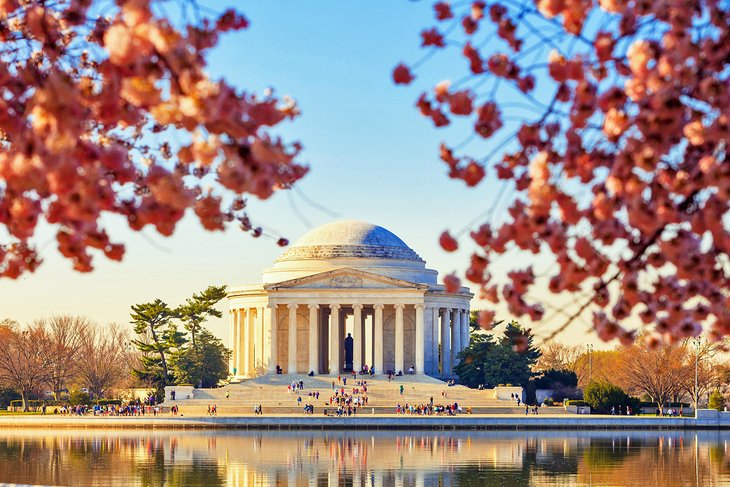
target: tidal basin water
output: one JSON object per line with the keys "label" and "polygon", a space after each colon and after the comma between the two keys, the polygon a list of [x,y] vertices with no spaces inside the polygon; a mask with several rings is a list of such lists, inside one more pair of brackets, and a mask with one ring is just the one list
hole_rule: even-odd
{"label": "tidal basin water", "polygon": [[730,486],[730,432],[705,431],[646,432],[626,431],[576,432],[544,431],[496,432],[290,432],[91,430],[68,431],[0,430],[0,483],[88,486],[232,485],[237,486],[343,486],[364,487],[387,486],[653,486]]}

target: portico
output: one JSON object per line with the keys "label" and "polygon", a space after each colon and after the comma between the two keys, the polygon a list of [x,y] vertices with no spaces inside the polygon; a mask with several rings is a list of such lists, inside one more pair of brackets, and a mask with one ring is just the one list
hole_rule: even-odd
{"label": "portico", "polygon": [[[376,373],[407,371],[413,366],[415,373],[443,377],[451,377],[457,354],[468,344],[469,301],[472,296],[465,287],[455,294],[446,293],[442,285],[436,284],[436,272],[425,268],[425,262],[397,237],[383,228],[361,222],[349,221],[326,225],[307,234],[277,261],[274,268],[265,272],[263,285],[232,288],[228,296],[231,310],[231,334],[233,341],[232,373],[239,377],[251,377],[266,373],[276,373],[278,366],[283,373],[339,374],[344,371],[375,367]],[[346,360],[345,338],[352,337],[351,363]]]}

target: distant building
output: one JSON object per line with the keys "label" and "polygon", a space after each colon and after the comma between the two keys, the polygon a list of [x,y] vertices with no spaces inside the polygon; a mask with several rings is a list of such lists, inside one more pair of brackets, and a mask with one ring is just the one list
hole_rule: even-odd
{"label": "distant building", "polygon": [[280,372],[290,374],[338,374],[343,371],[374,367],[379,375],[388,370],[407,373],[412,366],[416,373],[439,377],[451,377],[456,354],[469,344],[469,304],[473,295],[464,287],[454,294],[446,293],[443,285],[437,284],[437,271],[427,268],[424,260],[394,234],[382,227],[359,221],[342,221],[324,225],[309,232],[282,254],[273,267],[262,273],[262,284],[230,288],[228,296],[233,354],[230,371],[240,378]]}

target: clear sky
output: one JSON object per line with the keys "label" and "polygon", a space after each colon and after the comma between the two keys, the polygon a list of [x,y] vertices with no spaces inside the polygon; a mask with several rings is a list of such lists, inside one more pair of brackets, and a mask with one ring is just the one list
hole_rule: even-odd
{"label": "clear sky", "polygon": [[[458,143],[458,126],[447,131],[434,129],[429,121],[420,116],[414,106],[418,93],[434,84],[433,70],[464,73],[466,62],[454,53],[432,59],[420,72],[414,87],[400,88],[393,85],[390,74],[397,62],[419,59],[420,30],[432,24],[431,2],[399,0],[237,1],[236,6],[252,21],[249,30],[223,36],[220,46],[210,54],[210,73],[213,78],[224,77],[236,86],[256,92],[273,86],[278,94],[295,97],[303,115],[280,131],[288,140],[299,139],[305,148],[301,159],[311,165],[311,171],[294,192],[280,192],[265,203],[251,199],[251,217],[270,231],[294,240],[315,226],[337,219],[362,219],[391,229],[442,274],[467,267],[467,254],[445,254],[438,245],[438,235],[446,228],[459,230],[490,206],[496,187],[489,183],[472,190],[446,176],[445,166],[438,158],[438,144],[445,139]],[[40,233],[44,263],[36,273],[16,281],[0,280],[0,319],[7,317],[23,322],[58,313],[82,314],[97,322],[129,322],[129,305],[161,298],[173,306],[211,284],[238,285],[260,283],[260,274],[282,251],[272,239],[255,239],[233,228],[224,233],[206,233],[194,219],[187,216],[171,239],[162,237],[149,228],[138,234],[127,230],[123,221],[107,216],[114,237],[127,243],[127,254],[122,264],[95,258],[96,271],[80,275],[57,253],[51,231],[45,227]],[[560,340],[578,344],[587,339],[584,324],[576,323]],[[227,321],[212,321],[211,330],[227,341]],[[223,11],[226,2],[201,2]]]}

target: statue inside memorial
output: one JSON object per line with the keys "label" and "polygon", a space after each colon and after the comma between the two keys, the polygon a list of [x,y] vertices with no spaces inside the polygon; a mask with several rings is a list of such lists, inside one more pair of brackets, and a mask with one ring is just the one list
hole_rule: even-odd
{"label": "statue inside memorial", "polygon": [[354,340],[349,332],[344,340],[345,356],[345,364],[344,371],[352,371],[353,365],[353,348]]}

